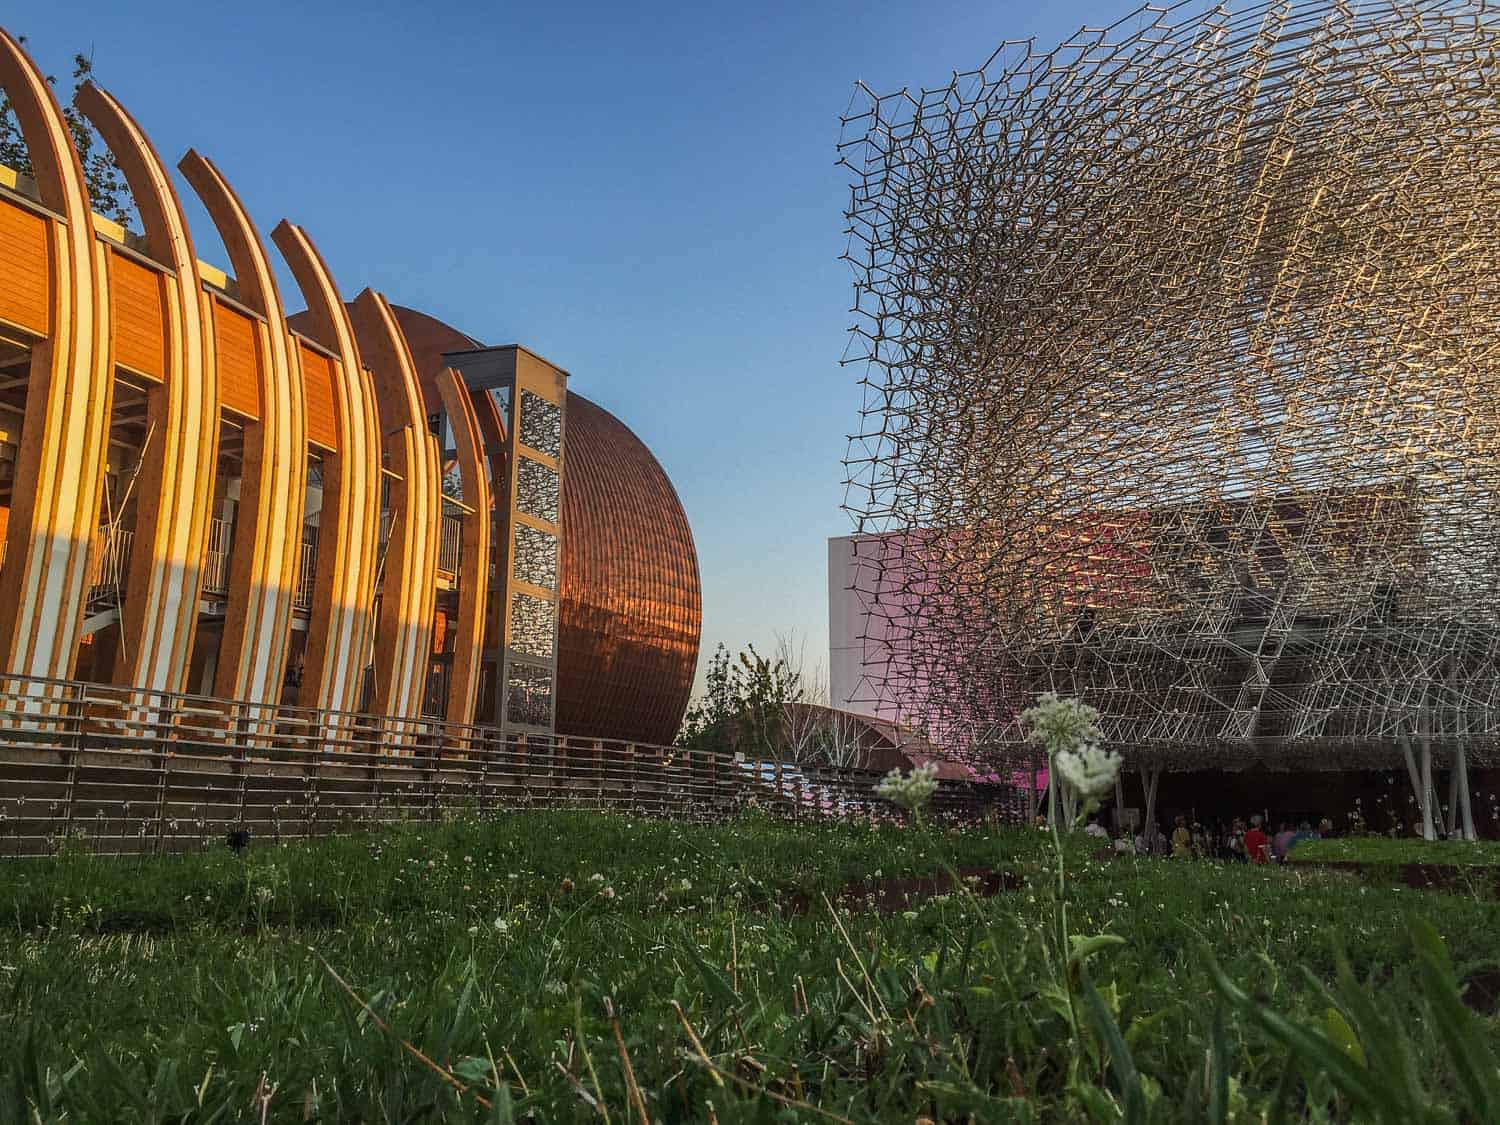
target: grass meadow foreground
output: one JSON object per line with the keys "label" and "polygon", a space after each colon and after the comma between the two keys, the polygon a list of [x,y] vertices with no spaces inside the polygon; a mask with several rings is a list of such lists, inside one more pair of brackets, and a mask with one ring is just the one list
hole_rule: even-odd
{"label": "grass meadow foreground", "polygon": [[[1486,897],[1367,885],[1351,872],[1139,859],[1093,860],[1080,840],[1066,842],[1066,948],[1052,838],[1042,831],[789,825],[754,816],[711,828],[583,812],[529,812],[287,846],[138,860],[95,858],[80,851],[44,861],[0,860],[0,1121],[803,1121],[1032,1121],[1493,1120],[1498,1112],[1493,981],[1500,967],[1500,904]],[[1005,872],[1005,890],[994,877],[953,885],[945,871]]]}

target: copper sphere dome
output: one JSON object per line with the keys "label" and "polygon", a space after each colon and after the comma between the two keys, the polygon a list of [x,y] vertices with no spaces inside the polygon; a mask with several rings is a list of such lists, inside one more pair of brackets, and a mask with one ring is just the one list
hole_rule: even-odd
{"label": "copper sphere dome", "polygon": [[[652,453],[621,420],[572,390],[567,396],[562,497],[562,568],[560,588],[556,730],[562,735],[667,744],[675,737],[687,705],[696,668],[701,630],[701,589],[695,548],[689,524],[673,485]],[[432,379],[442,368],[443,353],[487,346],[428,315],[405,307],[392,306],[410,348],[430,410],[439,409]]]}

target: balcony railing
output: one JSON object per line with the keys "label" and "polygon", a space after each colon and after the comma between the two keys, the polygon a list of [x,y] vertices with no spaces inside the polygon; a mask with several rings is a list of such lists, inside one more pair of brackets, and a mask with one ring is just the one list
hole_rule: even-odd
{"label": "balcony railing", "polygon": [[453,513],[445,512],[442,517],[439,549],[438,570],[456,578],[460,570],[463,520],[463,516]]}
{"label": "balcony railing", "polygon": [[90,585],[88,601],[118,600],[123,591],[127,574],[134,533],[133,529],[116,526],[106,525],[98,528],[90,555]]}
{"label": "balcony railing", "polygon": [[232,552],[234,525],[233,521],[215,517],[211,523],[200,592],[206,595],[224,596],[228,594],[230,563]]}
{"label": "balcony railing", "polygon": [[297,584],[293,604],[294,610],[310,613],[315,585],[319,537],[319,529],[317,525],[305,524],[303,530],[300,565]]}

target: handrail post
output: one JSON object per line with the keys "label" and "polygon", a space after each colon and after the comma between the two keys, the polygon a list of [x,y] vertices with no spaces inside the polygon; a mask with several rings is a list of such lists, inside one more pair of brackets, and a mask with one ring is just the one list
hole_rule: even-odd
{"label": "handrail post", "polygon": [[[477,798],[477,811],[482,820],[485,813],[485,803],[489,785],[490,768],[493,756],[493,748],[492,739],[480,736],[477,740],[477,750],[480,760],[480,774]],[[471,739],[474,737],[471,729]]]}
{"label": "handrail post", "polygon": [[81,710],[75,688],[70,684],[63,712],[66,721],[73,729],[70,741],[68,777],[65,804],[63,835],[65,839],[71,837],[75,813],[75,807],[81,751]]}
{"label": "handrail post", "polygon": [[238,775],[238,787],[235,830],[242,830],[245,826],[245,820],[248,792],[249,754],[248,740],[244,735],[248,724],[243,714],[245,704],[235,703],[232,708],[231,730],[235,732],[232,736],[232,761]]}
{"label": "handrail post", "polygon": [[163,839],[168,786],[168,756],[166,731],[170,729],[176,701],[174,697],[160,693],[160,705],[155,709],[159,719],[156,724],[155,756],[158,775],[157,782],[157,796],[155,810],[155,852],[159,854],[163,849]]}

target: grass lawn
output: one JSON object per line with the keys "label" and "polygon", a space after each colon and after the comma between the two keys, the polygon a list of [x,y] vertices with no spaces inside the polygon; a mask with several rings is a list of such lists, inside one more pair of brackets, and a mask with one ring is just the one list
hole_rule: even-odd
{"label": "grass lawn", "polygon": [[1365,864],[1392,865],[1421,864],[1490,867],[1500,867],[1500,841],[1428,841],[1410,838],[1391,838],[1380,836],[1358,836],[1303,842],[1289,852],[1290,862],[1357,862]]}
{"label": "grass lawn", "polygon": [[[701,1121],[1260,1121],[1279,1106],[1286,1120],[1411,1120],[1428,1106],[1468,1106],[1469,1121],[1488,1113],[1496,1023],[1480,986],[1500,972],[1500,904],[1483,898],[1367,886],[1343,872],[1142,859],[1094,861],[1081,841],[1068,845],[1068,932],[1104,938],[1060,956],[1056,860],[1048,833],[787,825],[756,817],[710,828],[589,813],[519,813],[492,820],[405,827],[365,837],[142,861],[72,856],[0,863],[0,1121]],[[1019,888],[980,898],[960,888],[890,911],[863,909],[859,896],[900,881],[982,866],[1025,879]],[[1447,950],[1411,930],[1418,917],[1429,920]]]}

